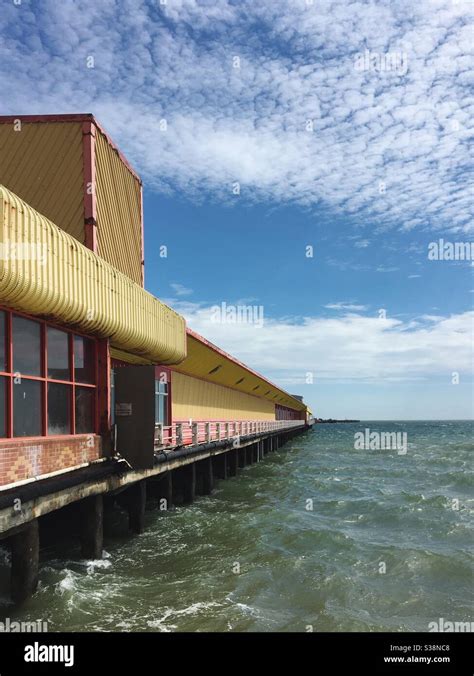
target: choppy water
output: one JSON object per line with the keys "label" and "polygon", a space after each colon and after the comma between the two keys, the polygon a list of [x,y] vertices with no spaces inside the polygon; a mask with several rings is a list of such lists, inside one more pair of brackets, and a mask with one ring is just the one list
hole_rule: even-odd
{"label": "choppy water", "polygon": [[[114,522],[114,536],[106,539],[104,560],[79,562],[73,544],[66,540],[43,552],[38,593],[18,612],[0,598],[0,614],[18,620],[47,620],[50,630],[199,631],[305,631],[310,624],[315,631],[367,631],[428,630],[428,623],[442,618],[453,621],[472,621],[472,472],[473,424],[466,422],[367,422],[359,424],[318,425],[315,430],[294,440],[259,464],[247,467],[235,478],[219,483],[213,495],[166,514],[149,509],[145,534],[131,537]],[[393,451],[354,450],[354,433],[365,428],[382,431],[407,431],[409,444],[406,456]],[[313,499],[313,511],[305,509]]]}

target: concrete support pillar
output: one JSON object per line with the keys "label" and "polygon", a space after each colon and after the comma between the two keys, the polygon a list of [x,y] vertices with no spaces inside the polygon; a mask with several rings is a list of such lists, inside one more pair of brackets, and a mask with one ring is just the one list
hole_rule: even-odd
{"label": "concrete support pillar", "polygon": [[246,447],[246,463],[249,464],[253,464],[253,445],[250,445]]}
{"label": "concrete support pillar", "polygon": [[190,503],[194,500],[196,493],[196,463],[192,463],[182,468],[183,476],[182,474],[183,488],[183,503]]}
{"label": "concrete support pillar", "polygon": [[86,498],[80,502],[81,546],[81,554],[83,558],[90,559],[101,559],[103,552],[103,519],[104,511],[102,494]]}
{"label": "concrete support pillar", "polygon": [[257,463],[258,463],[260,459],[259,455],[260,451],[259,445],[260,447],[260,442],[256,442],[253,448],[254,448],[253,457],[254,455],[254,462]]}
{"label": "concrete support pillar", "polygon": [[137,534],[143,533],[144,527],[144,523],[146,500],[146,483],[144,479],[132,485],[127,492],[127,504],[129,516],[129,526],[131,531]]}
{"label": "concrete support pillar", "polygon": [[228,453],[222,453],[222,454],[215,456],[213,460],[213,468],[214,476],[219,479],[227,479],[227,463]]}
{"label": "concrete support pillar", "polygon": [[196,470],[197,474],[196,477],[196,487],[198,495],[209,495],[212,491],[214,483],[213,474],[213,467],[212,458],[210,457],[196,463],[197,465]]}
{"label": "concrete support pillar", "polygon": [[11,592],[12,600],[16,603],[21,603],[35,592],[38,584],[39,544],[39,537],[38,520],[34,519],[27,524],[18,534],[12,537],[11,558]]}
{"label": "concrete support pillar", "polygon": [[238,471],[238,465],[239,453],[238,449],[234,449],[228,453],[227,470],[228,476],[236,476]]}
{"label": "concrete support pillar", "polygon": [[162,508],[168,510],[173,506],[173,487],[172,472],[168,472],[164,477],[160,483],[162,491],[159,497],[160,501],[160,509]]}
{"label": "concrete support pillar", "polygon": [[159,510],[166,511],[172,507],[173,501],[173,489],[172,472],[168,472],[163,476],[159,476],[154,479],[150,479],[147,483],[147,493],[159,501]]}
{"label": "concrete support pillar", "polygon": [[246,466],[246,451],[245,447],[243,448],[238,449],[238,467],[243,468]]}

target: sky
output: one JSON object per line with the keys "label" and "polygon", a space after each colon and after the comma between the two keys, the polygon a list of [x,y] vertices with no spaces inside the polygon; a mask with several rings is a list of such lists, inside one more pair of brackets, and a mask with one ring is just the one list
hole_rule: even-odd
{"label": "sky", "polygon": [[[144,183],[146,288],[185,315],[189,326],[290,392],[303,395],[317,417],[373,419],[467,419],[473,415],[473,255],[469,255],[473,235],[472,144],[474,5],[470,0],[441,0],[354,2],[347,0],[100,0],[35,0],[4,0],[0,20],[0,115],[93,112],[140,174]],[[450,260],[449,248],[458,242],[465,256]]]}

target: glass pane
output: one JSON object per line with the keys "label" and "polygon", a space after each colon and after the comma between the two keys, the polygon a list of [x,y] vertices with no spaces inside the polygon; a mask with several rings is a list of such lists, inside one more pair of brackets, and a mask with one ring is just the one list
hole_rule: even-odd
{"label": "glass pane", "polygon": [[116,420],[115,413],[115,373],[114,369],[111,370],[110,381],[111,392],[110,395],[111,417],[111,424],[114,425]]}
{"label": "glass pane", "polygon": [[8,381],[5,377],[0,377],[0,437],[6,436],[6,404],[5,391],[6,385]]}
{"label": "glass pane", "polygon": [[71,434],[70,423],[70,400],[71,386],[54,383],[48,383],[48,435]]}
{"label": "glass pane", "polygon": [[75,380],[79,382],[89,383],[93,384],[95,375],[95,342],[85,337],[74,335],[74,342],[75,374]]}
{"label": "glass pane", "polygon": [[24,436],[41,436],[42,407],[41,396],[41,382],[22,379],[20,383],[13,383],[13,435],[17,437]]}
{"label": "glass pane", "polygon": [[67,333],[54,328],[47,327],[48,353],[48,377],[60,380],[70,380],[69,369],[69,351],[68,347],[69,337]]}
{"label": "glass pane", "polygon": [[41,326],[36,322],[17,316],[13,316],[12,327],[13,351],[13,371],[17,373],[37,376],[41,375]]}
{"label": "glass pane", "polygon": [[155,394],[155,423],[162,423],[166,426],[168,424],[167,419],[167,397],[162,394]]}
{"label": "glass pane", "polygon": [[80,434],[94,432],[93,416],[94,406],[94,397],[95,389],[76,387],[75,396],[76,434]]}
{"label": "glass pane", "polygon": [[156,391],[155,393],[155,423],[162,422],[160,421],[159,412],[159,406],[160,396]]}
{"label": "glass pane", "polygon": [[0,313],[0,371],[6,371],[5,345],[5,314],[2,310]]}

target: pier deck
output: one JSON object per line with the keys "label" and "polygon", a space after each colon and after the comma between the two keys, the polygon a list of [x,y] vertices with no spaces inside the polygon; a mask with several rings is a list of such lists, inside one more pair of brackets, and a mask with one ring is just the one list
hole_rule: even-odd
{"label": "pier deck", "polygon": [[11,593],[14,601],[21,602],[34,593],[37,583],[40,540],[38,522],[43,516],[75,504],[82,522],[81,537],[82,556],[86,558],[101,558],[103,539],[103,498],[107,496],[115,497],[128,510],[130,530],[137,533],[142,532],[147,493],[160,500],[160,509],[169,509],[174,505],[192,502],[195,496],[210,494],[217,480],[235,476],[240,468],[263,460],[265,455],[276,450],[296,436],[308,430],[310,425],[288,421],[287,426],[281,421],[276,428],[250,432],[241,436],[232,436],[194,444],[160,448],[156,450],[153,468],[134,470],[125,459],[118,457],[103,460],[84,468],[21,485],[0,493],[0,540],[12,548]]}

